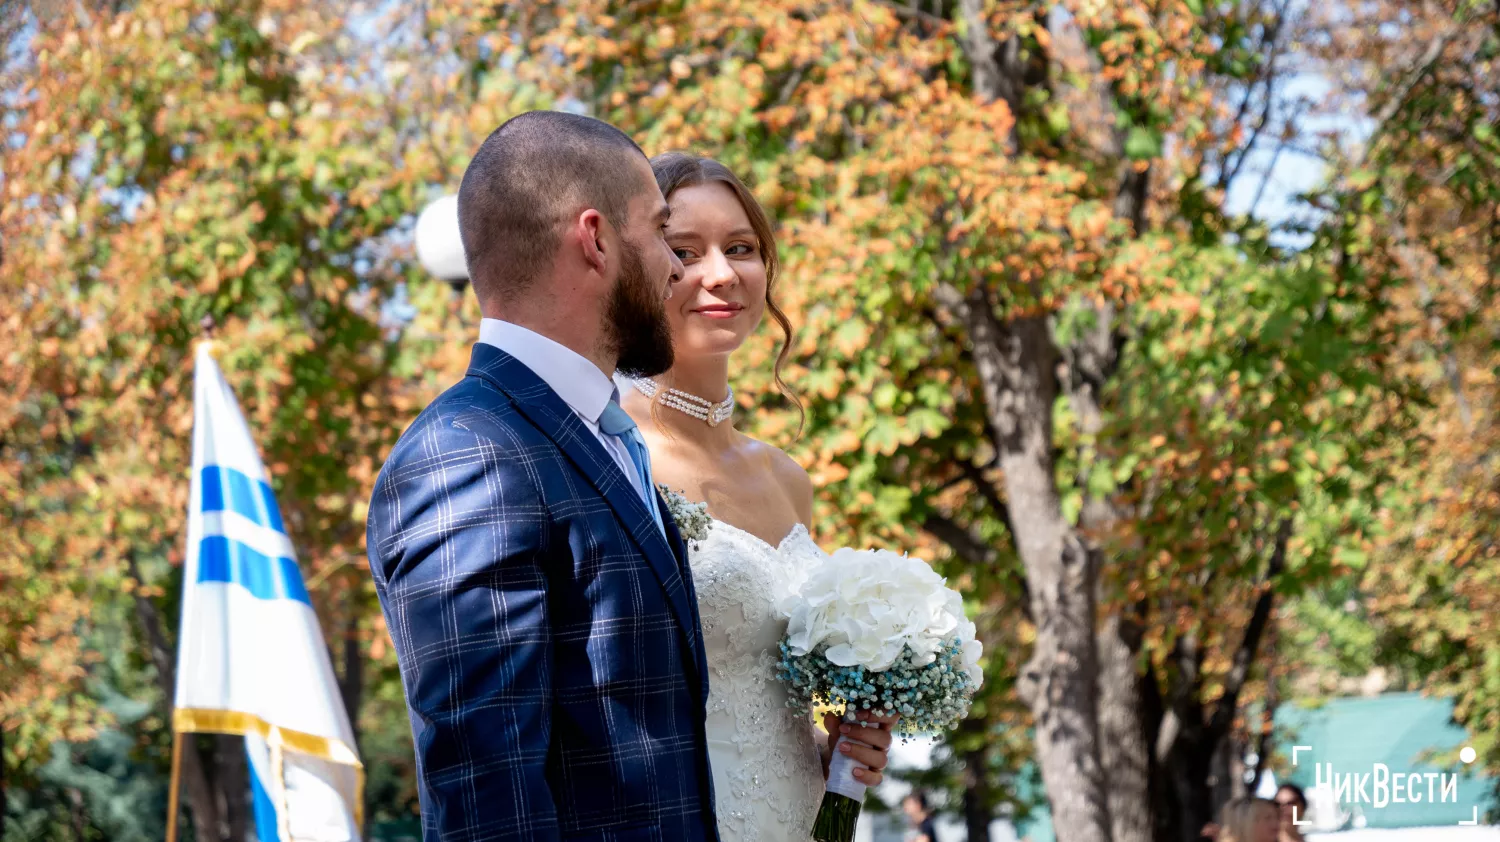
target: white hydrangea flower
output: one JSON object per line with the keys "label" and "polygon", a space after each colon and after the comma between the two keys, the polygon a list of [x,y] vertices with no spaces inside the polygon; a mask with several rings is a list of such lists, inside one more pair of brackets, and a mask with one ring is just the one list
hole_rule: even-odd
{"label": "white hydrangea flower", "polygon": [[964,669],[977,684],[982,677],[978,669],[979,645],[975,640],[975,627],[964,615],[962,598],[924,561],[888,551],[840,549],[812,568],[797,593],[781,601],[781,607],[788,619],[787,643],[793,656],[803,656],[826,645],[825,658],[836,666],[859,666],[872,671],[886,671],[909,647],[914,667],[929,665],[956,636],[963,647]]}

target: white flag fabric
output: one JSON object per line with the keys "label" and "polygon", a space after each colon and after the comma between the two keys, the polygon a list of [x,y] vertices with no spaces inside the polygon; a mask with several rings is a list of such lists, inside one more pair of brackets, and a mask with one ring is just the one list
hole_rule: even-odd
{"label": "white flag fabric", "polygon": [[208,343],[202,343],[196,355],[194,432],[186,559],[173,726],[178,731],[245,735],[259,839],[263,842],[355,842],[359,839],[362,769],[328,652],[269,482],[238,403],[210,353]]}

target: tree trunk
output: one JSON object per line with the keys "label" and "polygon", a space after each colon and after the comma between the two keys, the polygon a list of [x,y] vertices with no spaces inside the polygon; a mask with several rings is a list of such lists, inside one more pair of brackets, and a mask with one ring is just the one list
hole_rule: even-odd
{"label": "tree trunk", "polygon": [[1141,635],[1140,627],[1134,621],[1116,614],[1105,621],[1099,636],[1099,723],[1101,746],[1101,763],[1108,786],[1108,802],[1113,842],[1153,842],[1152,800],[1150,790],[1151,772],[1142,712],[1142,679],[1137,664]]}
{"label": "tree trunk", "polygon": [[364,677],[364,651],[359,632],[361,583],[352,577],[346,588],[345,610],[346,614],[342,645],[342,674],[340,680],[341,697],[344,704],[355,743],[353,747],[358,752],[360,739],[359,716],[361,706]]}
{"label": "tree trunk", "polygon": [[[1033,714],[1037,753],[1058,839],[1068,842],[1109,842],[1111,833],[1108,799],[1100,759],[1095,612],[1099,554],[1063,514],[1054,472],[1052,414],[1059,391],[1058,366],[1061,361],[1045,314],[1022,316],[1000,325],[983,278],[975,280],[973,289],[962,292],[946,284],[937,292],[938,302],[965,326],[973,351],[994,446],[1003,475],[1013,540],[1025,571],[1036,635],[1031,659],[1022,668],[1017,688]],[[971,63],[975,96],[983,102],[1005,101],[1016,118],[1008,141],[1013,150],[1019,146],[1019,124],[1029,87],[1046,85],[1046,56],[1027,56],[1016,34],[1001,42],[992,37],[983,1],[959,0],[960,43]],[[1031,11],[1045,26],[1045,7],[1035,6]]]}
{"label": "tree trunk", "polygon": [[1268,766],[1274,745],[1274,726],[1275,716],[1279,703],[1279,689],[1277,683],[1277,628],[1274,621],[1275,617],[1274,612],[1267,630],[1266,674],[1265,679],[1267,690],[1255,752],[1256,762],[1249,790],[1253,795],[1258,790]]}
{"label": "tree trunk", "polygon": [[82,842],[88,838],[88,829],[89,823],[82,793],[76,788],[69,787],[67,791],[70,808],[70,821],[75,840]]}
{"label": "tree trunk", "polygon": [[[362,756],[361,744],[360,713],[363,699],[365,651],[359,631],[359,624],[362,614],[360,602],[363,584],[355,575],[346,590],[348,596],[346,602],[347,617],[342,643],[343,649],[342,654],[343,668],[340,683],[341,696],[349,721],[354,744],[352,748]],[[373,810],[365,809],[366,827],[361,829],[368,835],[368,823]]]}
{"label": "tree trunk", "polygon": [[[1148,728],[1139,655],[1141,650],[1142,626],[1138,617],[1125,616],[1123,606],[1105,619],[1098,641],[1100,667],[1098,709],[1102,766],[1107,779],[1113,842],[1151,842],[1157,832],[1154,810],[1152,741],[1160,723],[1159,712]],[[1116,315],[1114,304],[1104,301],[1089,305],[1094,320],[1066,350],[1068,394],[1082,433],[1092,438],[1105,428],[1101,394],[1118,361],[1119,343],[1114,330]],[[1126,159],[1121,167],[1113,210],[1116,217],[1128,223],[1136,236],[1143,234],[1151,168]],[[1120,516],[1108,493],[1086,499],[1079,521],[1084,533],[1097,542],[1117,524]],[[1124,134],[1120,134],[1114,154],[1124,159]]]}
{"label": "tree trunk", "polygon": [[205,765],[194,734],[186,733],[179,736],[183,743],[180,771],[185,803],[189,808],[195,831],[195,839],[213,842],[221,838],[221,817],[217,808],[216,801],[205,770]]}
{"label": "tree trunk", "polygon": [[[185,802],[190,812],[195,832],[195,839],[201,842],[213,842],[220,839],[220,817],[207,776],[203,760],[192,734],[183,734],[180,773]],[[137,590],[134,598],[137,618],[143,630],[164,698],[169,726],[175,698],[175,662],[158,614],[152,602]],[[134,555],[127,552],[127,564],[131,575],[138,585],[144,584]]]}
{"label": "tree trunk", "polygon": [[1159,745],[1165,714],[1164,702],[1153,662],[1148,661],[1140,683],[1140,716],[1144,729],[1149,770],[1147,780],[1153,815],[1153,839],[1157,842],[1178,842],[1181,833],[1180,829],[1181,811],[1176,790],[1165,770],[1164,764],[1154,748]]}
{"label": "tree trunk", "polygon": [[[1143,628],[1138,616],[1127,616],[1129,606],[1122,606],[1106,617],[1098,637],[1099,676],[1098,699],[1101,763],[1108,785],[1108,800],[1113,842],[1152,842],[1154,830],[1151,792],[1151,759],[1143,710],[1142,678],[1139,665]],[[1104,383],[1114,370],[1117,353],[1113,332],[1114,308],[1107,304],[1093,306],[1094,321],[1066,351],[1069,398],[1083,435],[1093,437],[1103,430],[1104,414],[1100,399]],[[1119,515],[1109,498],[1091,495],[1084,503],[1079,525],[1094,545],[1118,523]],[[1096,578],[1101,603],[1103,599],[1104,577],[1101,571]],[[1116,212],[1131,213],[1134,205],[1125,202]],[[1144,605],[1135,607],[1138,614],[1146,609]]]}
{"label": "tree trunk", "polygon": [[1218,741],[1213,754],[1213,768],[1211,784],[1213,795],[1212,807],[1216,811],[1229,801],[1244,797],[1245,793],[1241,776],[1243,769],[1243,761],[1237,756],[1240,752],[1240,742],[1232,735],[1227,735]]}
{"label": "tree trunk", "polygon": [[1203,827],[1212,819],[1211,796],[1208,787],[1211,766],[1209,752],[1203,751],[1205,720],[1200,696],[1202,653],[1195,635],[1185,633],[1174,645],[1169,673],[1172,679],[1170,696],[1155,747],[1156,756],[1166,771],[1176,809],[1176,842],[1198,842]]}
{"label": "tree trunk", "polygon": [[214,735],[216,763],[215,783],[227,838],[231,842],[247,842],[250,825],[249,795],[250,791],[248,764],[244,737],[237,735]]}
{"label": "tree trunk", "polygon": [[1058,837],[1073,842],[1110,842],[1110,824],[1106,790],[1100,761],[1096,693],[1095,593],[1098,558],[1062,513],[1052,458],[1052,409],[1058,390],[1056,372],[1059,358],[1044,315],[1016,318],[1001,329],[985,289],[978,285],[965,298],[949,287],[939,294],[945,305],[965,323],[973,349],[1005,485],[1017,552],[1025,567],[1036,633],[1032,658],[1022,667],[1019,688],[1032,713],[1036,733],[1037,753]]}
{"label": "tree trunk", "polygon": [[1154,748],[1157,758],[1169,767],[1169,776],[1176,793],[1181,819],[1178,838],[1184,842],[1197,842],[1203,825],[1212,820],[1220,806],[1230,797],[1232,772],[1229,756],[1235,749],[1230,738],[1240,693],[1248,679],[1273,611],[1275,581],[1284,569],[1287,546],[1293,530],[1290,519],[1281,520],[1272,543],[1270,558],[1247,626],[1224,680],[1224,690],[1209,714],[1202,703],[1202,653],[1194,634],[1183,635],[1174,649],[1175,673],[1170,705]]}
{"label": "tree trunk", "polygon": [[1178,804],[1181,811],[1180,838],[1184,842],[1200,842],[1203,827],[1216,817],[1216,805],[1210,783],[1213,777],[1213,751],[1202,746],[1201,727],[1190,737],[1180,738],[1180,747],[1171,765],[1173,785],[1177,791]]}
{"label": "tree trunk", "polygon": [[965,767],[964,778],[964,813],[968,842],[989,842],[989,826],[992,820],[988,776],[988,754],[986,749],[980,748],[965,753],[964,758]]}

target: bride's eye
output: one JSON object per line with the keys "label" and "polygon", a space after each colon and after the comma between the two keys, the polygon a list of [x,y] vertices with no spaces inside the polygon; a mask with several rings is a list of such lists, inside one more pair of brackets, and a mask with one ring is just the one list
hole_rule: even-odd
{"label": "bride's eye", "polygon": [[753,246],[746,244],[736,244],[727,249],[725,253],[729,256],[738,257],[750,256],[754,254],[755,250]]}
{"label": "bride's eye", "polygon": [[679,260],[686,261],[694,257],[691,250],[683,248],[673,249],[674,256],[678,256]]}

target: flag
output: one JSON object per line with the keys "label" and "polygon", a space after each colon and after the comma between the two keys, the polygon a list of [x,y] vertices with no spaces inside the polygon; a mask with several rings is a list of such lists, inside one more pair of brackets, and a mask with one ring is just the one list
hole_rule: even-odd
{"label": "flag", "polygon": [[209,351],[208,342],[197,349],[194,400],[194,429],[186,559],[173,726],[176,731],[244,735],[250,774],[259,842],[356,842],[360,835],[363,772],[327,649],[270,484],[238,404]]}

